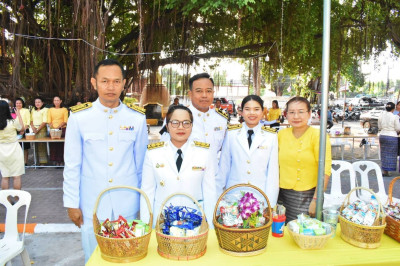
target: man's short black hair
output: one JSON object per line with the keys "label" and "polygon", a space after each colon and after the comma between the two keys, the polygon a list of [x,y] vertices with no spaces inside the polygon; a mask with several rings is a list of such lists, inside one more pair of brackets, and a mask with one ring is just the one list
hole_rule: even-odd
{"label": "man's short black hair", "polygon": [[118,61],[114,59],[104,59],[97,64],[94,69],[94,78],[96,78],[98,71],[101,66],[110,66],[115,65],[119,66],[122,72],[123,78],[124,80],[125,78],[125,71],[122,64]]}
{"label": "man's short black hair", "polygon": [[217,98],[215,102],[216,102],[220,101],[218,102],[222,103],[221,99]]}
{"label": "man's short black hair", "polygon": [[193,82],[199,79],[204,78],[209,79],[212,83],[214,87],[214,82],[213,80],[208,73],[199,73],[201,74],[197,74],[193,76],[189,79],[189,89],[192,90],[192,88]]}

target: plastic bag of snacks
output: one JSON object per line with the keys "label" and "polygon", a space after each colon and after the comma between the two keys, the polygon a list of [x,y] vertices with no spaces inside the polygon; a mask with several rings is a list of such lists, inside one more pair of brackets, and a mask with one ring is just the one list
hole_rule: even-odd
{"label": "plastic bag of snacks", "polygon": [[371,226],[374,224],[377,214],[378,216],[379,205],[375,197],[372,194],[370,202],[362,201],[364,200],[357,200],[352,203],[348,205],[342,210],[341,215],[348,220],[358,224]]}
{"label": "plastic bag of snacks", "polygon": [[99,235],[104,237],[111,238],[128,238],[139,237],[144,235],[149,232],[149,225],[145,223],[140,220],[133,220],[128,222],[125,218],[120,215],[117,220],[111,221],[108,219],[101,223],[101,229]]}
{"label": "plastic bag of snacks", "polygon": [[201,222],[202,222],[202,213],[192,208],[184,206],[173,206],[172,203],[169,207],[165,207],[163,211],[164,213],[164,223],[162,229],[163,234],[180,237],[195,236],[199,234]]}
{"label": "plastic bag of snacks", "polygon": [[322,222],[314,218],[310,218],[309,216],[304,214],[300,214],[299,216],[298,214],[298,219],[292,222],[288,223],[289,229],[294,232],[298,234],[311,236],[315,236],[328,235],[331,233],[332,229],[331,225],[328,224],[324,222]]}
{"label": "plastic bag of snacks", "polygon": [[264,206],[264,202],[259,200],[255,197],[253,193],[249,192],[245,192],[241,191],[241,193],[233,194],[228,194],[224,196],[220,202],[219,207],[219,217],[218,222],[226,227],[243,228],[256,228],[264,225],[266,222],[265,218],[263,214],[266,210]]}
{"label": "plastic bag of snacks", "polygon": [[400,223],[400,203],[394,203],[390,205],[388,205],[385,207],[384,207],[386,214],[397,221],[399,221]]}

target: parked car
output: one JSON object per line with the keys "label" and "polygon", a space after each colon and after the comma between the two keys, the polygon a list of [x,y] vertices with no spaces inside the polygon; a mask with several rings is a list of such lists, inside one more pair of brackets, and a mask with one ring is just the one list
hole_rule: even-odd
{"label": "parked car", "polygon": [[384,110],[382,109],[373,108],[373,109],[363,113],[360,116],[360,122],[363,128],[366,129],[370,129],[374,127],[378,128],[378,119],[381,114]]}

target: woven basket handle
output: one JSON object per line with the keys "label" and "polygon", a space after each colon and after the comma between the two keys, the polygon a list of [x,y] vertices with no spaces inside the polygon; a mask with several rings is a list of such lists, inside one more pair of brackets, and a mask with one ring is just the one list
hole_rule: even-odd
{"label": "woven basket handle", "polygon": [[149,228],[152,228],[153,216],[153,214],[151,208],[150,202],[147,196],[143,190],[134,187],[128,186],[112,186],[114,187],[110,187],[102,191],[97,198],[94,209],[93,213],[93,217],[95,217],[97,212],[98,206],[103,194],[111,190],[123,188],[128,189],[139,192],[145,198],[149,212],[150,216],[149,221]]}
{"label": "woven basket handle", "polygon": [[219,204],[223,197],[230,191],[239,187],[248,187],[252,188],[256,190],[266,199],[268,206],[268,208],[269,216],[272,217],[272,213],[270,203],[268,198],[264,192],[262,190],[255,186],[250,184],[239,184],[232,186],[225,190],[220,196],[215,206],[213,218],[214,224],[216,221],[216,215]]}
{"label": "woven basket handle", "polygon": [[393,188],[396,181],[400,179],[400,176],[393,178],[389,185],[388,194],[387,204],[391,204],[390,205],[394,202],[392,202]]}
{"label": "woven basket handle", "polygon": [[341,209],[342,211],[344,208],[345,202],[347,201],[346,205],[350,204],[350,196],[354,191],[359,190],[364,190],[369,192],[373,195],[374,195],[376,200],[377,200],[379,206],[378,213],[375,218],[375,222],[378,218],[379,219],[380,214],[382,214],[383,219],[385,217],[385,213],[383,212],[383,208],[381,203],[379,199],[375,193],[370,189],[362,187],[355,187],[348,193],[345,199],[342,204]]}
{"label": "woven basket handle", "polygon": [[199,202],[190,195],[185,193],[174,193],[167,197],[161,205],[160,210],[157,217],[156,226],[156,231],[159,232],[160,230],[160,226],[159,221],[162,212],[166,203],[173,197],[179,195],[185,196],[192,200],[197,206],[202,213],[202,217],[203,217],[202,221],[202,225],[204,223],[206,219],[204,211]]}

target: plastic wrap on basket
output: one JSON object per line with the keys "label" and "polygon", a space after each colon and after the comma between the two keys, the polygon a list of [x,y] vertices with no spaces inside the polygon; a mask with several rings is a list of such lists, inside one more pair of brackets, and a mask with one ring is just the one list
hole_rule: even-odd
{"label": "plastic wrap on basket", "polygon": [[[386,224],[385,219],[385,214],[382,206],[376,194],[371,190],[366,188],[360,187],[356,187],[351,190],[346,197],[340,208],[340,213],[339,218],[341,229],[341,238],[345,241],[357,247],[364,248],[377,248],[380,246],[381,238],[383,234]],[[357,190],[362,190],[360,189],[370,192],[374,196],[377,201],[378,205],[378,211],[375,220],[371,226],[356,223],[347,219],[342,215],[342,211],[350,204],[350,195]]]}
{"label": "plastic wrap on basket", "polygon": [[[272,223],[272,213],[270,204],[268,198],[263,191],[255,186],[247,184],[239,184],[226,189],[220,196],[215,207],[214,212],[213,222],[221,252],[234,256],[251,256],[263,253],[266,249],[269,233]],[[246,206],[250,207],[249,214],[258,209],[261,209],[262,215],[261,219],[257,219],[253,220],[251,216],[242,215],[243,213],[237,219],[233,219],[232,226],[228,227],[220,223],[222,219],[220,206],[221,200],[230,192],[238,188],[241,188],[257,192],[259,194],[263,197],[265,201],[259,199],[260,205],[254,204],[254,200],[251,194],[244,193],[242,200],[244,199]],[[228,207],[232,207],[231,214],[235,214],[236,210],[235,207],[228,204]],[[237,228],[241,226],[246,228]],[[263,206],[265,202],[267,206]],[[240,202],[239,205],[244,203]]]}
{"label": "plastic wrap on basket", "polygon": [[[137,188],[128,186],[114,186],[116,187],[111,187],[104,190],[100,193],[95,204],[93,215],[93,224],[95,236],[99,246],[102,258],[107,261],[120,263],[123,262],[132,262],[137,261],[143,258],[147,255],[148,246],[150,239],[152,228],[153,215],[148,197],[143,191]],[[139,192],[145,198],[148,208],[150,214],[149,223],[149,231],[141,236],[137,237],[129,238],[110,238],[99,235],[101,228],[101,224],[97,216],[97,211],[98,205],[103,194],[106,192],[115,189],[127,189]]]}
{"label": "plastic wrap on basket", "polygon": [[[188,194],[182,193],[175,193],[166,198],[161,205],[155,227],[158,246],[158,251],[159,255],[165,258],[173,260],[191,260],[199,258],[205,254],[208,236],[209,227],[205,215],[204,211],[198,201]],[[187,197],[192,200],[200,211],[202,215],[201,223],[196,232],[192,232],[189,227],[189,233],[186,229],[185,233],[177,227],[177,232],[168,235],[169,232],[163,231],[165,219],[165,214],[162,214],[165,205],[173,196],[181,195]]]}

